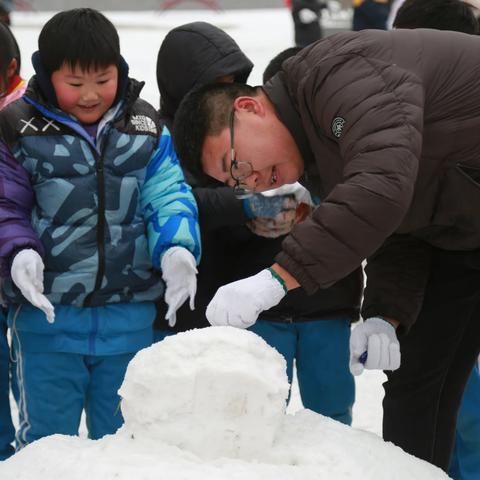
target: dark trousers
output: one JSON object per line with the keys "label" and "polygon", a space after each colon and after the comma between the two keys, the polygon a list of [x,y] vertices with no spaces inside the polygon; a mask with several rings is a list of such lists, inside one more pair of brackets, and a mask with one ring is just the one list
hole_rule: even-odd
{"label": "dark trousers", "polygon": [[388,380],[384,385],[385,390],[383,434],[385,440],[391,441],[409,453],[427,461],[447,471],[454,443],[457,415],[465,386],[480,350],[480,251],[470,252],[449,252],[436,250],[422,309],[416,323],[407,335],[400,339],[402,362],[400,369],[394,372],[387,373]]}
{"label": "dark trousers", "polygon": [[295,46],[302,48],[311,44],[323,37],[323,33],[320,21],[320,12],[315,10],[309,9],[317,15],[317,20],[309,23],[304,23],[301,21],[298,13],[301,9],[306,7],[299,8],[294,6],[292,10],[292,15],[294,26],[294,30]]}

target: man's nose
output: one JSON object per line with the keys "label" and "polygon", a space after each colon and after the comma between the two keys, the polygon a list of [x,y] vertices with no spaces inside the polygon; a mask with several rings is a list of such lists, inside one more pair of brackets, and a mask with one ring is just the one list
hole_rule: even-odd
{"label": "man's nose", "polygon": [[259,184],[259,181],[260,177],[258,173],[258,172],[253,171],[252,174],[245,178],[242,183],[243,183],[247,186],[249,190],[253,191],[257,191],[256,190]]}

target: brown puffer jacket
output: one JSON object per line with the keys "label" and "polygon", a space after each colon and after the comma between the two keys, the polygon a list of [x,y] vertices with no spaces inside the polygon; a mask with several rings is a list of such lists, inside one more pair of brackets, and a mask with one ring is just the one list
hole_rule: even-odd
{"label": "brown puffer jacket", "polygon": [[279,115],[294,137],[306,162],[306,178],[310,176],[323,201],[309,220],[297,226],[285,241],[276,261],[291,273],[308,292],[327,287],[356,268],[365,258],[369,258],[367,290],[365,294],[364,315],[381,314],[398,318],[406,328],[413,323],[421,305],[432,247],[450,250],[471,250],[480,248],[480,38],[459,33],[428,30],[400,30],[388,32],[370,30],[336,34],[308,47],[283,65],[283,70],[264,89],[276,107]]}

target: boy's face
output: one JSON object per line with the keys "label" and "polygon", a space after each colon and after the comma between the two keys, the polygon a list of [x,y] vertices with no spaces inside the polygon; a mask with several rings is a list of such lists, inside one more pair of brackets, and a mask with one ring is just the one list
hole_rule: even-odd
{"label": "boy's face", "polygon": [[53,72],[51,78],[52,82],[60,108],[65,112],[73,115],[78,119],[80,123],[87,124],[96,123],[111,107],[116,97],[118,82],[118,69],[114,64],[107,67],[100,67],[86,71],[82,70],[78,65],[73,68],[69,65],[63,64],[61,68]]}

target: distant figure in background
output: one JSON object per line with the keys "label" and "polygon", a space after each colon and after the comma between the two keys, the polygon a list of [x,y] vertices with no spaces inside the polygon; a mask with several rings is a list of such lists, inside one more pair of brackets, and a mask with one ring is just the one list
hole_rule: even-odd
{"label": "distant figure in background", "polygon": [[298,47],[304,47],[322,38],[323,36],[323,31],[321,25],[321,10],[327,7],[327,3],[320,0],[286,0],[287,7],[290,8],[294,25],[294,33],[295,45]]}
{"label": "distant figure in background", "polygon": [[389,15],[391,0],[353,0],[353,23],[352,28],[354,31],[358,31],[366,29],[376,29],[387,30],[387,20]]}
{"label": "distant figure in background", "polygon": [[10,25],[11,21],[10,20],[10,14],[13,8],[13,0],[0,0],[0,21],[8,25]]}

